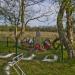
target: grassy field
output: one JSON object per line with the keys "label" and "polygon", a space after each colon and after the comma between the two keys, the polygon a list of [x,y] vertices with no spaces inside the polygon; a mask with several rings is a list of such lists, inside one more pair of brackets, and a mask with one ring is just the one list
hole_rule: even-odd
{"label": "grassy field", "polygon": [[[57,36],[58,38],[58,36],[57,32],[41,32],[40,31],[41,35],[40,37],[45,38],[55,39]],[[14,38],[14,32],[0,32],[1,37],[7,37],[8,36],[10,38]],[[25,37],[35,37],[36,36],[36,32],[25,32],[22,37],[22,38]],[[19,32],[18,31],[18,33],[19,33]]]}
{"label": "grassy field", "polygon": [[[27,74],[28,75],[74,75],[75,73],[75,64],[71,63],[72,64],[65,63],[61,64],[63,63],[49,63],[45,62],[44,64],[44,62],[34,61],[29,62],[23,61],[18,65],[21,65],[22,68],[25,69],[25,70]],[[73,62],[74,62],[74,61],[73,60]],[[23,66],[24,66],[24,67],[23,68]]]}
{"label": "grassy field", "polygon": [[7,63],[7,60],[3,59],[0,59],[0,75],[5,75],[4,68]]}
{"label": "grassy field", "polygon": [[[75,60],[66,61],[68,62],[66,63],[67,62],[61,63],[57,62],[53,63],[43,62],[39,61],[35,60],[37,61],[22,61],[18,63],[18,64],[27,75],[75,75],[75,62],[74,64]],[[17,75],[13,69],[12,68],[12,72],[11,75]]]}
{"label": "grassy field", "polygon": [[[14,36],[14,32],[0,32],[0,52],[10,52],[15,51],[15,43],[14,38],[15,40]],[[41,35],[40,40],[42,40],[46,38],[50,38],[52,40],[56,38],[57,37],[58,37],[57,33],[49,32],[41,32]],[[22,38],[27,37],[31,38],[35,37],[35,32],[25,32],[22,37]],[[7,36],[8,38],[8,48],[7,45]]]}
{"label": "grassy field", "polygon": [[[61,52],[60,54],[61,50],[59,50],[51,49],[51,50],[44,52],[36,52],[38,53],[34,52],[36,54],[36,58],[32,61],[22,61],[17,64],[24,70],[22,71],[25,71],[27,75],[75,75],[75,59],[69,60],[67,60],[67,57],[66,50],[64,50],[64,62],[61,62]],[[8,53],[15,52],[15,47],[14,36],[13,34],[15,33],[11,32],[6,33],[8,32],[0,32],[0,53]],[[58,61],[53,63],[44,62],[40,61],[44,58],[45,55],[53,55],[51,54],[56,54],[60,56],[58,57],[60,57]],[[42,40],[48,37],[49,38],[52,40],[54,40],[57,36],[58,38],[58,34],[57,33],[49,32],[41,32],[41,36],[40,39]],[[5,74],[3,70],[5,65],[6,65],[9,60],[8,59],[6,60],[0,59],[0,75],[5,75]],[[26,32],[24,36],[23,34],[23,37],[35,37],[35,32]],[[30,54],[28,50],[24,49],[22,50],[18,48],[18,52],[21,53],[23,52],[25,57],[29,55]],[[11,75],[17,75],[16,73],[13,69],[12,67],[11,69]],[[7,44],[6,39],[7,41],[6,37],[9,36],[9,43],[7,48]]]}

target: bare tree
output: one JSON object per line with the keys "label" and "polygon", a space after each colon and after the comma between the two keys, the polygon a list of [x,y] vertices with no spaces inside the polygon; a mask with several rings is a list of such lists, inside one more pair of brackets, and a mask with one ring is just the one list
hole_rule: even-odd
{"label": "bare tree", "polygon": [[[2,10],[0,11],[4,13],[1,15],[6,15],[6,17],[10,22],[16,26],[15,33],[15,37],[16,37],[20,38],[25,31],[26,25],[31,21],[37,19],[35,20],[41,21],[39,19],[42,17],[46,17],[52,14],[51,11],[50,9],[46,11],[45,12],[40,14],[37,16],[34,15],[37,14],[41,12],[42,11],[40,7],[41,5],[42,7],[41,3],[42,3],[46,0],[10,0],[12,1],[7,0],[3,0],[2,3],[5,4],[1,6]],[[40,9],[36,11],[32,9],[30,8],[35,5],[36,4],[37,4],[39,8]],[[21,30],[19,34],[16,34],[17,28],[20,24]],[[6,7],[5,5],[6,3]],[[50,12],[51,14],[49,14]]]}

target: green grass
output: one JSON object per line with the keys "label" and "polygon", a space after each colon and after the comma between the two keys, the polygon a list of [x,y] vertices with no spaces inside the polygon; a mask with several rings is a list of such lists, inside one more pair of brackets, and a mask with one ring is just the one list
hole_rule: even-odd
{"label": "green grass", "polygon": [[[57,50],[53,49],[51,50],[50,50],[43,52],[33,52],[36,54],[36,58],[32,61],[22,61],[17,64],[24,70],[22,71],[25,71],[27,75],[75,75],[75,59],[71,60],[67,60],[67,54],[65,49],[64,51],[64,62],[60,62],[60,60],[56,62],[52,63],[44,62],[40,61],[46,56],[44,55],[49,55],[56,54],[60,56],[61,59],[61,52],[60,54],[61,50]],[[10,40],[12,42],[9,42],[8,48],[6,42],[0,42],[0,53],[8,53],[15,52],[15,43],[14,42]],[[10,60],[7,59],[7,60],[0,59],[0,75],[5,75],[3,70],[5,65],[8,63],[6,62]],[[19,53],[23,52],[25,57],[29,56],[30,55],[29,50],[25,50],[24,48],[24,50],[18,49],[18,53]],[[14,72],[13,68],[11,68],[11,75],[17,75],[15,71]]]}
{"label": "green grass", "polygon": [[[75,75],[75,59],[69,60],[68,61],[66,53],[64,50],[64,62],[59,61],[52,63],[46,62],[44,62],[40,61],[44,58],[45,55],[52,55],[53,50],[52,52],[50,51],[46,51],[48,52],[38,52],[34,54],[36,54],[36,58],[32,61],[22,61],[18,63],[18,64],[27,75]],[[11,75],[17,75],[13,69],[11,69]]]}
{"label": "green grass", "polygon": [[7,62],[8,61],[4,59],[0,59],[0,75],[5,75],[4,68]]}
{"label": "green grass", "polygon": [[[66,62],[62,63],[57,62],[53,63],[44,62],[38,61],[22,61],[17,64],[22,68],[22,69],[25,73],[26,72],[27,75],[75,75],[75,62],[74,64],[75,60],[70,60],[69,62],[68,60],[66,64]],[[13,74],[10,75],[18,75],[14,73],[16,72],[14,71],[13,69],[12,72]]]}

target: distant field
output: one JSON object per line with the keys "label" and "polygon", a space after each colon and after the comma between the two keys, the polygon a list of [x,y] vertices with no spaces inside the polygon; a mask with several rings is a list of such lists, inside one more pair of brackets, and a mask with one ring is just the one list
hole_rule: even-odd
{"label": "distant field", "polygon": [[[51,40],[56,38],[57,36],[58,38],[58,33],[54,32],[40,32],[41,34],[41,36],[39,37],[44,38],[50,38]],[[10,38],[14,38],[14,32],[0,32],[0,39],[1,37],[5,37],[9,36]],[[25,37],[35,37],[36,36],[36,32],[25,32],[22,37],[22,38]],[[19,32],[18,31],[18,33],[19,33]]]}
{"label": "distant field", "polygon": [[[4,52],[2,51],[4,50],[5,52],[5,50],[9,51],[10,53],[11,47],[14,51],[14,47],[13,47],[15,44],[14,38],[15,40],[14,36],[14,32],[5,32],[1,31],[3,32],[0,31],[0,51]],[[41,38],[41,40],[46,38],[50,38],[50,40],[54,40],[57,36],[58,38],[58,34],[54,32],[41,32],[40,40]],[[27,37],[32,38],[36,36],[36,32],[25,32],[21,38]],[[8,36],[9,46],[10,47],[6,47],[7,43],[7,38]],[[19,33],[19,32],[18,31],[18,33]],[[9,50],[7,50],[7,49],[8,49]]]}
{"label": "distant field", "polygon": [[[39,37],[44,38],[51,38],[49,39],[54,40],[57,36],[58,38],[58,33],[56,32],[40,32],[41,34],[41,36]],[[1,38],[6,37],[7,37],[7,36],[12,39],[14,39],[14,32],[10,32],[6,31],[8,32],[2,31],[0,31],[0,38],[3,37]],[[23,36],[21,38],[27,37],[31,37],[31,38],[36,36],[36,32],[33,32],[29,31],[31,32],[25,31],[27,32],[24,32]],[[75,32],[73,35],[75,41]],[[19,33],[19,32],[18,31],[18,33]]]}

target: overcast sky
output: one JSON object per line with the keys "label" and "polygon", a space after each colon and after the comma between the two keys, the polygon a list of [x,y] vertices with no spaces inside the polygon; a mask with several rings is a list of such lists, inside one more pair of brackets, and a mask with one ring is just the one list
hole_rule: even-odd
{"label": "overcast sky", "polygon": [[[45,19],[47,18],[43,17],[39,19],[45,22],[36,21],[38,20],[33,20],[29,22],[29,26],[30,25],[36,26],[34,25],[39,26],[51,26],[56,25],[57,13],[59,9],[59,8],[58,4],[54,4],[52,1],[52,0],[51,1],[50,3],[49,0],[44,0],[46,1],[41,4],[44,6],[41,6],[42,10],[42,12],[51,11],[48,13],[50,16],[47,16],[48,21],[45,21]],[[36,10],[39,10],[39,7],[36,5],[32,7]],[[39,14],[38,13],[38,15],[39,15]],[[51,14],[52,15],[50,15],[50,14]]]}
{"label": "overcast sky", "polygon": [[[32,9],[36,11],[36,12],[40,10],[41,7],[41,9],[40,13],[36,14],[32,14],[34,15],[34,17],[41,15],[41,14],[46,12],[49,11],[48,15],[50,16],[44,17],[43,17],[39,19],[41,21],[35,20],[33,20],[28,23],[28,25],[37,26],[51,26],[56,25],[56,23],[57,13],[59,9],[58,4],[54,4],[52,0],[45,0],[44,2],[39,5],[37,5],[37,4],[30,7],[30,9]],[[3,24],[5,22],[2,20],[2,16],[0,19],[0,24]],[[44,22],[39,22],[42,21]],[[39,7],[40,7],[40,8],[39,9]]]}

